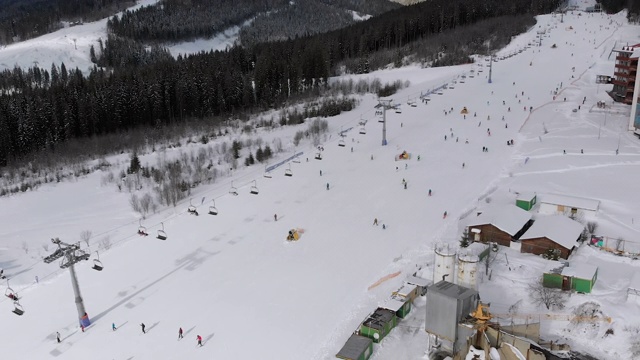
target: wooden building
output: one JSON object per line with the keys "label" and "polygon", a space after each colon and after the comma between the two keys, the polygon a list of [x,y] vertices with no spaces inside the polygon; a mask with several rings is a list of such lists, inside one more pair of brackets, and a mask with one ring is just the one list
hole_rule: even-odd
{"label": "wooden building", "polygon": [[484,243],[489,242],[495,242],[501,245],[509,247],[512,241],[518,239],[526,230],[531,224],[532,214],[512,204],[500,205],[493,206],[485,210],[477,216],[469,221],[468,226],[470,236],[473,236],[473,240]]}
{"label": "wooden building", "polygon": [[520,237],[521,249],[521,253],[530,253],[538,255],[544,254],[550,249],[554,249],[558,251],[561,258],[567,259],[574,247],[578,245],[577,241],[579,238],[584,228],[582,224],[562,215],[553,215],[549,216],[544,216],[536,219],[532,226]]}

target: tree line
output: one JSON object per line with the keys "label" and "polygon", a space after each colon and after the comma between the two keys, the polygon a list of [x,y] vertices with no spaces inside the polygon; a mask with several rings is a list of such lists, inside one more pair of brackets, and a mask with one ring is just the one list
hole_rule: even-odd
{"label": "tree line", "polygon": [[74,23],[85,21],[95,21],[111,15],[135,4],[135,0],[0,0],[0,45],[13,43],[15,41],[21,41],[42,35],[62,28],[62,21],[68,21]]}
{"label": "tree line", "polygon": [[[49,71],[35,68],[24,70],[18,68],[0,73],[0,166],[4,166],[32,152],[45,149],[54,150],[57,145],[70,139],[92,137],[126,131],[142,126],[159,127],[184,122],[188,119],[230,115],[279,107],[289,100],[305,94],[313,94],[326,85],[329,76],[336,73],[345,61],[369,57],[379,52],[403,50],[420,40],[457,29],[461,31],[472,24],[498,16],[531,15],[549,11],[557,5],[558,0],[515,0],[506,4],[500,0],[434,0],[401,8],[333,32],[291,40],[257,45],[251,48],[235,47],[225,51],[205,52],[175,59],[163,55],[154,61],[115,66],[111,69],[96,67],[85,76],[78,69],[68,70],[64,64],[52,66]],[[120,55],[111,54],[115,60],[127,51],[124,46]],[[438,52],[447,52],[446,43]],[[100,56],[110,53],[106,48]]]}

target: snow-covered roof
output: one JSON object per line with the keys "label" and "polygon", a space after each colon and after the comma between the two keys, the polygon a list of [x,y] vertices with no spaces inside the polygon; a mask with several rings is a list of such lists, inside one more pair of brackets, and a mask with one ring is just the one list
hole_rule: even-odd
{"label": "snow-covered roof", "polygon": [[516,200],[530,201],[532,198],[536,197],[536,194],[532,192],[522,192],[517,195]]}
{"label": "snow-covered roof", "polygon": [[544,194],[540,200],[541,203],[545,203],[557,205],[561,205],[574,208],[595,211],[597,211],[600,203],[600,201],[592,199],[571,196],[554,194]]}
{"label": "snow-covered roof", "polygon": [[562,215],[551,215],[538,218],[533,224],[520,238],[521,242],[523,240],[545,237],[568,249],[573,248],[576,244],[576,242],[584,228],[582,224]]}
{"label": "snow-covered roof", "polygon": [[513,236],[531,219],[532,214],[512,204],[505,205],[493,206],[484,211],[478,216],[469,221],[468,226],[476,226],[490,224],[507,233]]}
{"label": "snow-covered roof", "polygon": [[410,283],[405,282],[399,289],[393,292],[399,296],[403,297],[407,297],[410,293],[416,290],[417,286],[418,285],[412,284],[408,284]]}
{"label": "snow-covered roof", "polygon": [[585,263],[570,263],[570,265],[562,269],[561,275],[565,276],[569,276],[581,279],[589,279],[587,280],[593,279],[598,269],[597,266]]}
{"label": "snow-covered roof", "polygon": [[388,299],[382,307],[382,308],[390,310],[396,312],[402,308],[406,303],[408,299],[402,296],[392,296],[392,297]]}
{"label": "snow-covered roof", "polygon": [[366,337],[360,336],[354,333],[348,340],[340,351],[335,356],[342,359],[353,359],[357,358],[369,347],[372,342],[372,340]]}
{"label": "snow-covered roof", "polygon": [[409,276],[406,280],[407,283],[411,285],[421,286],[422,287],[426,287],[433,283],[432,282],[426,279],[420,277],[414,276]]}
{"label": "snow-covered roof", "polygon": [[629,285],[628,288],[633,290],[640,291],[640,271],[636,271],[632,277]]}

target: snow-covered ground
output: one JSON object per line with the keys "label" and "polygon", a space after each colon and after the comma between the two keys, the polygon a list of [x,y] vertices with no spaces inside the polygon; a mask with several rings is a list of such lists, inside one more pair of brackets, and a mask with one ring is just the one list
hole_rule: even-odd
{"label": "snow-covered ground", "polygon": [[[516,191],[551,192],[600,199],[599,234],[637,240],[640,229],[632,217],[640,211],[640,197],[634,190],[640,158],[639,140],[626,132],[629,107],[614,105],[607,117],[594,106],[598,100],[612,104],[605,92],[611,86],[595,85],[595,75],[613,73],[612,44],[637,40],[639,28],[626,25],[624,14],[613,15],[574,13],[563,17],[541,16],[537,25],[499,53],[504,56],[523,48],[523,52],[494,64],[490,85],[486,66],[470,65],[436,69],[402,68],[353,77],[411,80],[411,85],[391,98],[402,105],[402,113],[387,112],[387,146],[381,146],[381,125],[375,117],[376,98],[368,94],[357,110],[328,119],[332,136],[324,145],[323,160],[314,160],[315,149],[308,143],[301,144],[302,162],[290,164],[294,176],[284,177],[285,165],[273,171],[272,178],[264,178],[261,165],[235,171],[233,176],[197,189],[193,197],[201,216],[187,215],[188,201],[149,217],[144,223],[152,234],[146,238],[136,235],[139,215],[131,211],[126,193],[101,184],[101,172],[76,181],[44,186],[33,192],[0,200],[0,263],[26,312],[21,318],[10,313],[13,306],[7,297],[0,300],[2,353],[6,358],[123,359],[331,359],[369,313],[419,267],[430,276],[435,242],[457,243],[467,213],[487,203],[513,203]],[[625,302],[624,290],[640,263],[583,247],[573,257],[600,265],[599,278],[591,295],[573,295],[567,304],[570,308],[592,299],[615,321],[586,335],[567,329],[567,322],[545,323],[543,338],[560,339],[601,359],[630,359],[629,344],[640,321],[640,305]],[[542,313],[545,309],[533,308],[526,292],[526,285],[556,264],[504,248],[505,256],[494,263],[492,280],[483,277],[479,294],[498,313],[523,298],[522,312]],[[91,269],[89,261],[76,266],[84,301],[94,325],[80,332],[68,272],[40,259],[53,251],[50,237],[76,243],[82,230],[91,230],[93,254],[108,237],[112,249],[99,252],[105,268],[101,273]],[[413,314],[375,348],[373,359],[422,359],[427,348],[424,326],[424,298],[416,300]],[[457,77],[456,86],[413,108],[406,101]],[[142,163],[154,165],[159,156],[171,157],[205,145],[193,143],[185,147],[143,156]],[[290,139],[303,125],[263,135]],[[290,228],[305,229],[298,242],[286,242],[285,236]],[[547,29],[541,45],[526,47],[541,29]],[[339,147],[337,131],[350,128],[345,147]],[[398,271],[402,274],[368,290],[378,279]],[[165,242],[154,238],[162,223],[169,237]],[[215,199],[219,216],[206,215],[211,199]],[[410,161],[393,161],[404,149],[413,155]],[[358,134],[360,118],[368,120],[365,135]],[[259,196],[248,194],[254,179],[260,191]],[[232,179],[241,195],[228,195]],[[204,348],[196,348],[195,335],[204,337]],[[602,337],[608,325],[615,329],[615,336]],[[185,329],[185,339],[177,341],[178,327]],[[147,324],[147,334],[140,333],[140,322]],[[56,344],[55,331],[60,332],[63,342]],[[464,106],[470,111],[466,118],[459,112]],[[505,145],[512,138],[516,146]],[[381,225],[371,225],[375,217]]]}
{"label": "snow-covered ground", "polygon": [[[36,38],[5,46],[0,46],[0,70],[11,69],[17,66],[23,69],[35,66],[50,70],[52,62],[58,66],[64,63],[67,69],[77,68],[84,72],[88,72],[94,65],[90,60],[90,48],[92,44],[97,52],[99,50],[98,39],[106,40],[106,30],[107,18],[101,20],[76,26],[63,28],[59,30]],[[136,5],[128,9],[134,10],[140,7],[155,4],[158,0],[138,0]]]}

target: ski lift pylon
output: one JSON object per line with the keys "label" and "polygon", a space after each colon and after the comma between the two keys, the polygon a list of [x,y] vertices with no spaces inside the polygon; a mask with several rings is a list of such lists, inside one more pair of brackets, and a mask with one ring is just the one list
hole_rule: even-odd
{"label": "ski lift pylon", "polygon": [[96,259],[93,260],[93,265],[92,269],[99,271],[102,271],[104,267],[103,266],[103,265],[99,259],[99,255],[98,251],[96,251],[96,255],[97,255]]}
{"label": "ski lift pylon", "polygon": [[164,226],[162,222],[161,223],[162,229],[160,230],[158,230],[157,237],[157,239],[161,240],[165,240],[167,239],[167,235],[165,231],[164,230]]}
{"label": "ski lift pylon", "polygon": [[253,180],[253,184],[250,189],[250,193],[253,194],[257,195],[259,192],[259,191],[256,185],[257,185],[257,181],[255,180]]}
{"label": "ski lift pylon", "polygon": [[209,212],[207,212],[211,215],[218,215],[218,211],[215,205],[215,199],[212,199],[213,205],[212,204],[209,208]]}

